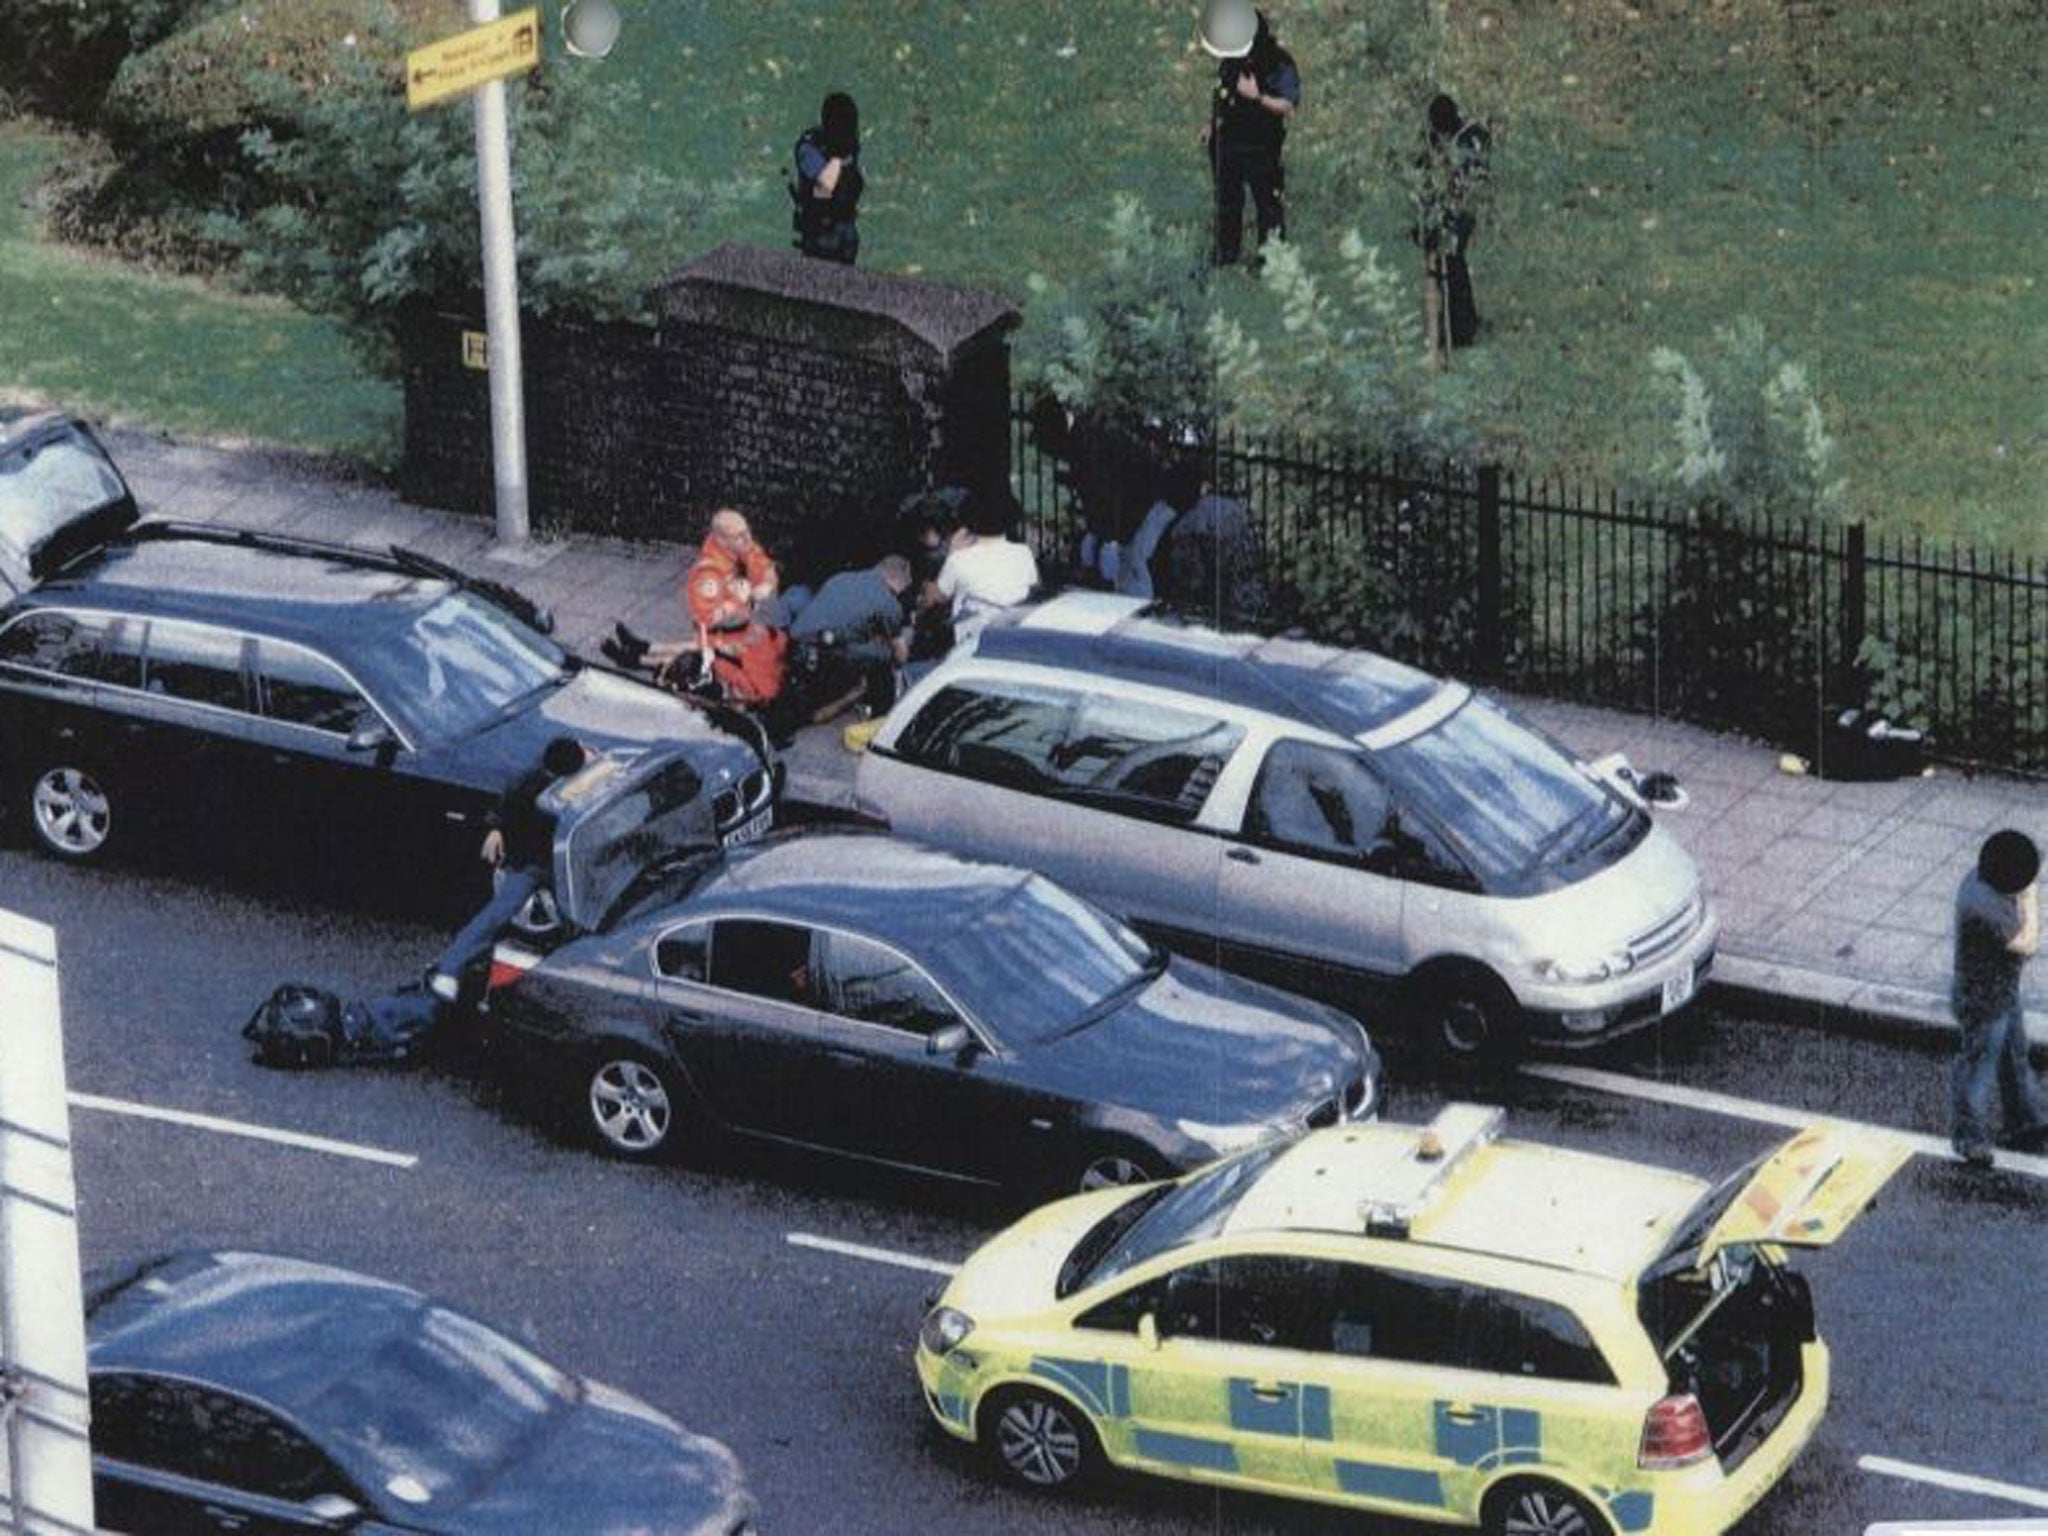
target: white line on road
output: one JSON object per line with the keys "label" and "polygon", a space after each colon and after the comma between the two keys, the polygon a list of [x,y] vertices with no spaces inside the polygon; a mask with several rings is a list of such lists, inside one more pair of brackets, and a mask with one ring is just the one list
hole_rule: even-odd
{"label": "white line on road", "polygon": [[[1921,1155],[1953,1160],[1955,1155],[1948,1139],[1841,1119],[1825,1113],[1785,1107],[1699,1089],[1689,1088],[1582,1067],[1541,1064],[1522,1067],[1523,1074],[1578,1087],[1795,1129],[1824,1120],[1894,1137]],[[2048,1158],[2002,1151],[1996,1153],[1998,1168],[2048,1179]]]}
{"label": "white line on road", "polygon": [[72,1108],[99,1111],[216,1132],[405,1169],[414,1168],[419,1161],[415,1155],[185,1111],[169,1109],[77,1092],[67,1095]]}
{"label": "white line on road", "polygon": [[950,1276],[957,1271],[957,1265],[902,1252],[832,1239],[799,1232],[787,1233],[787,1242],[792,1245],[914,1270]]}
{"label": "white line on road", "polygon": [[1879,1456],[1860,1456],[1856,1465],[1862,1470],[1885,1476],[1918,1482],[1959,1492],[1972,1493],[2037,1508],[2048,1509],[2048,1493],[2020,1486],[1969,1475],[1947,1472],[1939,1469]]}

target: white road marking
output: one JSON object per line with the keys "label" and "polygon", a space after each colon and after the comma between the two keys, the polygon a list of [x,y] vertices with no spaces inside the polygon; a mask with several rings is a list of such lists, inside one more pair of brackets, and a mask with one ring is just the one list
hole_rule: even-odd
{"label": "white road marking", "polygon": [[1918,1482],[1958,1492],[1977,1494],[2036,1508],[2048,1509],[2048,1492],[1878,1456],[1860,1456],[1856,1465],[1862,1470],[1880,1475]]}
{"label": "white road marking", "polygon": [[415,1155],[186,1111],[169,1109],[73,1091],[67,1097],[72,1108],[98,1111],[173,1124],[405,1169],[415,1168],[419,1160]]}
{"label": "white road marking", "polygon": [[949,1276],[957,1272],[957,1265],[902,1252],[832,1239],[799,1232],[786,1234],[786,1240],[792,1245],[919,1271]]}
{"label": "white road marking", "polygon": [[[1795,1129],[1823,1120],[1893,1137],[1921,1155],[1956,1160],[1949,1139],[1843,1119],[1822,1112],[1792,1108],[1593,1069],[1566,1065],[1534,1064],[1522,1067],[1523,1074],[1582,1088]],[[2048,1157],[1999,1150],[1996,1154],[1997,1168],[2048,1180]]]}

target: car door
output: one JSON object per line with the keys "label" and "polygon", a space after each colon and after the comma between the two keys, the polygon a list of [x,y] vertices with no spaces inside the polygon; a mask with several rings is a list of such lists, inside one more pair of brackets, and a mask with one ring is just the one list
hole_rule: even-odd
{"label": "car door", "polygon": [[999,1178],[1019,1161],[1033,1134],[1029,1121],[1054,1118],[1051,1101],[1009,1084],[986,1039],[944,991],[909,957],[875,940],[836,930],[819,930],[815,955],[825,1056],[833,1072],[828,1113],[849,1147],[894,1162],[982,1178]]}
{"label": "car door", "polygon": [[1254,778],[1238,835],[1225,850],[1220,899],[1233,962],[1297,988],[1342,998],[1353,996],[1359,978],[1393,978],[1408,969],[1401,929],[1407,883],[1396,875],[1399,825],[1391,820],[1394,801],[1361,752],[1291,738],[1275,740]]}
{"label": "car door", "polygon": [[252,637],[224,627],[182,620],[155,618],[148,622],[143,639],[141,690],[121,704],[119,728],[134,755],[128,760],[147,764],[156,803],[168,818],[204,832],[209,845],[260,850],[285,788],[270,770],[258,741],[249,671],[255,645]]}
{"label": "car door", "polygon": [[[333,1500],[345,1500],[360,1512],[360,1496],[333,1463],[291,1424],[246,1399],[185,1379],[138,1372],[96,1372],[91,1381],[96,1519],[102,1529],[138,1536],[288,1536],[336,1529]],[[367,1536],[400,1528],[357,1519],[348,1527]],[[315,1500],[330,1500],[330,1513],[313,1507]]]}
{"label": "car door", "polygon": [[1140,1348],[1130,1365],[1130,1449],[1134,1460],[1166,1472],[1222,1475],[1276,1489],[1298,1489],[1307,1475],[1303,1429],[1318,1430],[1328,1421],[1327,1391],[1303,1380],[1304,1346],[1315,1342],[1322,1299],[1303,1263],[1285,1255],[1237,1254],[1188,1265],[1167,1275],[1158,1295],[1157,1349]]}
{"label": "car door", "polygon": [[[812,966],[813,932],[808,926],[763,918],[733,916],[676,925],[657,941],[655,1002],[662,1031],[714,1113],[727,1124],[750,1131],[825,1145],[845,1145],[846,1129],[833,1123],[844,1094],[838,1080],[841,1064],[831,1060],[835,1034],[816,1006]],[[701,971],[701,983],[688,978]]]}
{"label": "car door", "polygon": [[0,633],[0,763],[9,785],[24,788],[50,771],[77,770],[119,784],[111,768],[125,761],[117,714],[109,712],[107,684],[137,689],[140,679],[140,623],[112,614],[58,609],[30,609],[11,618]]}

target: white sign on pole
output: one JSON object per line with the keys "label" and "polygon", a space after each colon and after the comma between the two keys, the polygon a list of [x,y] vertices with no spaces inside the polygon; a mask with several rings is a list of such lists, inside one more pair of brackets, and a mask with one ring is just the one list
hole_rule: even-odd
{"label": "white sign on pole", "polygon": [[87,1536],[94,1529],[84,1327],[54,931],[42,924],[0,910],[0,1529],[32,1536]]}

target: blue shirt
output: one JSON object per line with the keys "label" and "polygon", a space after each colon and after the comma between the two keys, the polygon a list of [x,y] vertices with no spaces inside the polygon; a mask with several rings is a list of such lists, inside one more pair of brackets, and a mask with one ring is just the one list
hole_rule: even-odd
{"label": "blue shirt", "polygon": [[790,635],[800,641],[816,641],[829,631],[838,639],[848,657],[858,660],[885,660],[891,655],[890,642],[903,630],[905,619],[901,602],[877,569],[844,571],[828,579],[790,625]]}

